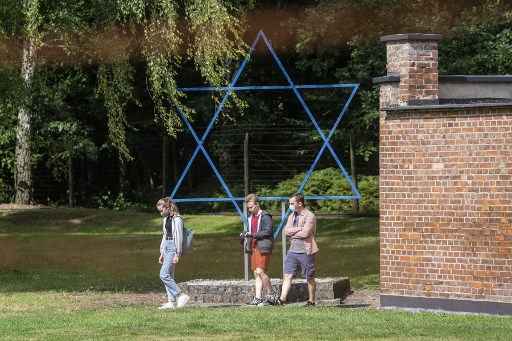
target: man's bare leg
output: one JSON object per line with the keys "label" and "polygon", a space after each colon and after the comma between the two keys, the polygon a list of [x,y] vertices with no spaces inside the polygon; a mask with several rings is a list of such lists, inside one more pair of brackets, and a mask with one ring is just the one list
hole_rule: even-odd
{"label": "man's bare leg", "polygon": [[314,303],[315,303],[316,297],[316,283],[315,278],[309,278],[311,279],[307,279],[308,287],[309,298],[309,302]]}
{"label": "man's bare leg", "polygon": [[263,286],[262,280],[259,275],[257,269],[254,271],[255,283],[255,297],[261,299],[262,297],[262,284]]}
{"label": "man's bare leg", "polygon": [[284,302],[287,300],[287,296],[291,287],[292,277],[293,279],[293,274],[284,274],[283,279],[281,294],[280,299],[283,303]]}

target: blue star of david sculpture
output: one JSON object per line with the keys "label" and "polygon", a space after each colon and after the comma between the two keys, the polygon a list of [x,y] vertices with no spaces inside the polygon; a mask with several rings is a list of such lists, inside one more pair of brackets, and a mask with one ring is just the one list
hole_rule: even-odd
{"label": "blue star of david sculpture", "polygon": [[[252,91],[256,90],[273,91],[291,90],[298,100],[320,136],[323,143],[296,192],[303,192],[304,188],[312,174],[316,166],[326,149],[330,152],[343,176],[349,183],[353,195],[317,195],[305,196],[305,199],[316,200],[349,200],[360,199],[361,196],[354,183],[341,162],[336,152],[329,142],[347,110],[360,85],[347,83],[337,84],[296,85],[289,75],[265,34],[260,30],[252,44],[250,50],[235,73],[231,81],[227,87],[202,87],[182,88],[178,89],[183,92],[225,92],[202,136],[198,135],[184,113],[178,107],[178,114],[193,137],[197,145],[191,157],[169,196],[176,202],[232,202],[242,221],[246,226],[247,220],[238,202],[243,201],[244,197],[234,197],[221,174],[204,146],[205,142],[230,95],[236,91]],[[315,117],[306,103],[298,89],[330,89],[332,88],[347,88],[351,89],[350,95],[340,111],[336,120],[326,136],[320,127]],[[174,198],[177,192],[199,152],[202,152],[226,194],[225,198],[212,197],[208,198]],[[259,40],[262,39],[289,85],[235,86],[250,59]],[[259,199],[265,201],[287,201],[289,197],[272,196],[268,197],[260,197]],[[280,233],[289,211],[282,219],[275,233],[275,238]]]}

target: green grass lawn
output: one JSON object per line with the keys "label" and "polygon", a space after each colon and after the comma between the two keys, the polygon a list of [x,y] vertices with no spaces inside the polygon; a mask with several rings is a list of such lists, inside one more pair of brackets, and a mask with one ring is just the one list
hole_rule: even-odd
{"label": "green grass lawn", "polygon": [[[75,291],[88,290],[124,290],[137,291],[162,290],[158,276],[159,266],[157,262],[161,231],[160,219],[156,213],[82,209],[40,209],[0,213],[0,292],[59,290]],[[319,219],[318,240],[321,250],[318,257],[318,276],[349,276],[354,287],[378,285],[378,230],[376,218],[356,218],[334,219]],[[243,277],[243,260],[238,235],[242,228],[237,216],[193,215],[185,217],[187,225],[193,228],[196,234],[192,252],[183,258],[178,266],[176,275],[178,282],[199,278],[222,279]],[[270,266],[270,274],[274,277],[281,277],[281,244],[278,240]]]}
{"label": "green grass lawn", "polygon": [[[161,234],[161,219],[157,213],[131,210],[119,211],[104,209],[65,208],[59,209],[38,209],[10,211],[0,211],[0,234],[30,234],[34,233],[41,234],[85,234],[89,235],[100,234]],[[187,224],[193,226],[196,233],[201,234],[213,233],[218,234],[236,232],[240,227],[240,219],[236,216],[191,215],[193,216],[185,216]]]}
{"label": "green grass lawn", "polygon": [[[0,212],[0,340],[109,340],[128,339],[132,340],[183,339],[189,340],[274,339],[307,339],[454,340],[509,340],[512,333],[512,318],[506,317],[420,313],[327,307],[308,309],[299,307],[237,308],[188,308],[177,311],[160,311],[155,308],[163,299],[163,290],[158,276],[159,266],[157,262],[161,225],[158,215],[149,212],[76,209],[38,209],[34,210]],[[371,218],[325,218],[318,221],[318,240],[320,248],[318,267],[318,276],[348,276],[353,287],[377,288],[378,282],[378,220]],[[196,231],[193,251],[181,260],[177,270],[177,281],[199,278],[242,278],[243,262],[238,239],[241,226],[237,216],[192,215],[186,217],[186,224]],[[281,246],[278,241],[269,271],[273,277],[281,277]]]}
{"label": "green grass lawn", "polygon": [[108,293],[89,293],[85,295],[47,293],[21,293],[0,295],[0,340],[28,339],[33,340],[156,340],[163,339],[196,340],[240,340],[244,339],[297,340],[313,339],[332,340],[470,340],[509,340],[512,333],[512,317],[436,314],[329,307],[305,308],[301,307],[231,308],[188,308],[172,311],[158,311],[154,305],[139,304],[113,305]]}

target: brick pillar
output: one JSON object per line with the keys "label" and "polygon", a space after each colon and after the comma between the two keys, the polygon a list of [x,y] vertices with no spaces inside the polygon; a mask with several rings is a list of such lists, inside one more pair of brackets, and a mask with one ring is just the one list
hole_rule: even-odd
{"label": "brick pillar", "polygon": [[387,53],[387,76],[399,76],[400,80],[398,92],[390,90],[390,94],[380,94],[389,98],[380,104],[405,106],[427,104],[438,104],[439,100],[438,69],[438,46],[437,42],[441,39],[441,35],[437,34],[428,34],[415,33],[411,34],[398,34],[385,36],[381,37],[381,41],[386,43]]}

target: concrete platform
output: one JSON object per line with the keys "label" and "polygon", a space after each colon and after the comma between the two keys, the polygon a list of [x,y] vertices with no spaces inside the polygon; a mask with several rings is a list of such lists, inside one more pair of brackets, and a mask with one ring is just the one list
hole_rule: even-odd
{"label": "concrete platform", "polygon": [[[244,304],[250,301],[254,296],[254,280],[247,281],[241,280],[218,280],[198,279],[190,281],[179,283],[180,288],[190,296],[190,303],[195,304]],[[316,278],[317,288],[316,293],[317,301],[329,301],[333,302],[342,300],[351,292],[349,279],[345,277],[336,277],[334,278]],[[288,302],[301,302],[306,301],[308,297],[307,284],[304,279],[298,279],[292,281],[292,287],[288,296]],[[273,289],[280,294],[282,279],[271,279]]]}

